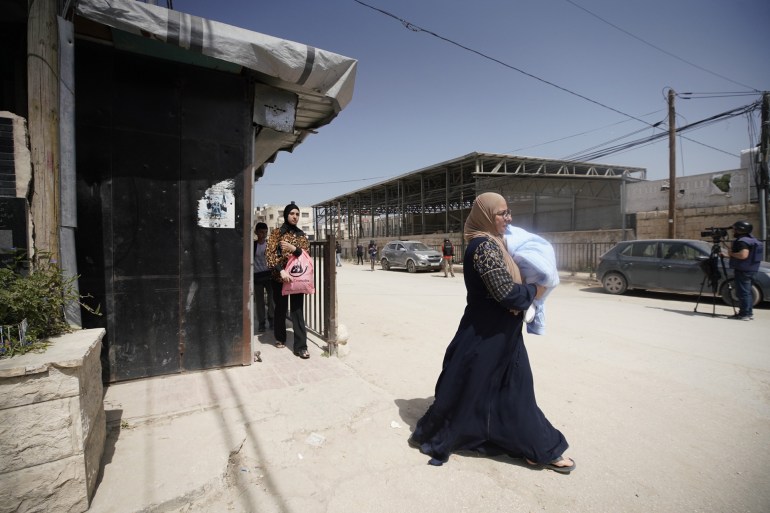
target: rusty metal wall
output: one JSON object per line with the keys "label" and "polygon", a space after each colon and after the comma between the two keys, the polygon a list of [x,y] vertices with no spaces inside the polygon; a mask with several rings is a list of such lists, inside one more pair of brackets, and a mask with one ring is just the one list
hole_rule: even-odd
{"label": "rusty metal wall", "polygon": [[[84,313],[84,327],[107,327],[102,362],[107,382],[200,369],[242,364],[244,351],[243,320],[243,236],[251,231],[243,218],[243,173],[250,155],[251,105],[250,84],[242,77],[120,52],[108,47],[79,42],[76,57],[76,78],[78,85],[76,138],[77,142],[78,220],[77,249],[81,294],[92,294],[91,304],[99,304],[105,315],[97,318]],[[213,185],[231,181],[234,200],[232,226],[211,222],[201,225],[199,208]]]}

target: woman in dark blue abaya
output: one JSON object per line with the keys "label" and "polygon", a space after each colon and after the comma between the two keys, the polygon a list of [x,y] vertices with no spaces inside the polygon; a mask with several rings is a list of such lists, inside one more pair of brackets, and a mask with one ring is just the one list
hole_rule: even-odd
{"label": "woman in dark blue abaya", "polygon": [[507,251],[502,236],[511,217],[505,199],[497,193],[484,193],[477,197],[465,225],[464,235],[467,245],[463,265],[465,283],[467,290],[467,305],[456,334],[446,350],[441,373],[436,384],[434,402],[418,422],[409,442],[431,457],[430,463],[436,465],[446,462],[452,452],[471,451],[490,456],[505,454],[515,458],[523,458],[531,465],[564,473],[575,470],[574,460],[563,456],[568,444],[561,432],[552,426],[536,403],[532,373],[522,335],[523,314],[535,298],[541,296],[546,289],[536,284],[523,284],[517,266]]}

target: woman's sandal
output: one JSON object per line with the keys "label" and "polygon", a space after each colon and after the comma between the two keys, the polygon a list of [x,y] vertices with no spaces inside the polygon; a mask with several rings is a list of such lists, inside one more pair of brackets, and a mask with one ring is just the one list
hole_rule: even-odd
{"label": "woman's sandal", "polygon": [[277,342],[274,344],[276,348],[282,348],[286,347],[284,343],[280,342]]}
{"label": "woman's sandal", "polygon": [[[525,459],[528,465],[533,466],[545,468],[560,473],[564,474],[568,474],[576,468],[576,464],[574,459],[570,458],[566,458],[562,456],[560,456],[555,459],[549,463],[545,464],[539,464],[532,461],[528,459]],[[572,465],[562,466],[555,465],[559,462],[566,459],[572,461]]]}
{"label": "woman's sandal", "polygon": [[297,356],[303,359],[308,359],[310,356],[307,350],[305,349],[299,351],[294,353]]}

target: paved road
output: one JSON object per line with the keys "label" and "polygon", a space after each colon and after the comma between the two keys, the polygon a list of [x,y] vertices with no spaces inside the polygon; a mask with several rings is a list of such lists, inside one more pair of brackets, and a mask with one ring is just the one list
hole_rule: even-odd
{"label": "paved road", "polygon": [[[532,363],[538,403],[554,425],[564,432],[579,468],[569,476],[526,468],[514,460],[454,456],[442,467],[428,466],[427,458],[405,443],[411,428],[430,402],[444,350],[463,312],[465,296],[462,274],[453,279],[436,273],[414,275],[347,264],[338,269],[340,319],[350,332],[349,354],[341,359],[320,357],[321,348],[313,346],[307,363],[269,345],[270,335],[261,336],[263,363],[243,368],[187,375],[187,386],[204,390],[195,407],[165,406],[149,412],[147,404],[131,403],[139,387],[157,403],[167,402],[157,395],[179,386],[179,381],[150,381],[109,388],[105,403],[131,428],[113,434],[110,462],[94,501],[94,511],[259,512],[333,513],[505,511],[612,512],[770,512],[770,308],[760,308],[751,323],[711,317],[710,301],[693,313],[695,297],[657,294],[609,296],[593,285],[563,282],[548,298],[546,335],[524,335]],[[133,490],[127,480],[132,476],[153,475]],[[143,450],[154,451],[129,465],[125,461]],[[716,313],[727,316],[733,311],[718,303]]]}

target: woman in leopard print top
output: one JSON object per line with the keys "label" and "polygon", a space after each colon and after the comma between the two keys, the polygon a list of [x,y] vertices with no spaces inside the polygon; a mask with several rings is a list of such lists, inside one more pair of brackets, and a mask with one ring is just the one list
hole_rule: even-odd
{"label": "woman in leopard print top", "polygon": [[309,251],[309,242],[304,232],[297,226],[300,215],[300,211],[296,204],[292,203],[285,207],[283,215],[285,221],[281,227],[273,230],[267,241],[266,257],[268,268],[272,269],[273,281],[273,294],[275,306],[273,327],[276,347],[285,347],[287,337],[286,328],[286,315],[288,310],[293,330],[293,350],[295,355],[305,359],[310,358],[307,349],[307,334],[303,310],[304,300],[304,294],[292,294],[285,297],[282,293],[283,283],[291,282],[292,278],[285,269],[290,255],[300,256],[303,250]]}

